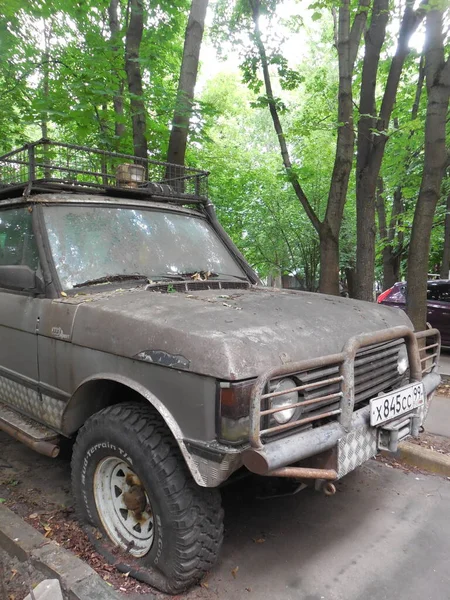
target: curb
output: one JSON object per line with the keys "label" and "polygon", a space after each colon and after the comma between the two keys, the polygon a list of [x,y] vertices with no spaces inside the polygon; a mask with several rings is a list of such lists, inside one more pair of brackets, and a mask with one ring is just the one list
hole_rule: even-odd
{"label": "curb", "polygon": [[53,578],[59,580],[65,600],[118,600],[122,598],[117,592],[108,586],[96,572],[83,561],[67,550],[45,537],[4,505],[0,503],[0,546],[11,555],[16,556],[20,562],[28,561],[47,578]]}
{"label": "curb", "polygon": [[450,477],[450,456],[428,449],[416,444],[408,442],[401,442],[399,446],[398,452],[396,456],[403,462],[408,464],[441,476]]}

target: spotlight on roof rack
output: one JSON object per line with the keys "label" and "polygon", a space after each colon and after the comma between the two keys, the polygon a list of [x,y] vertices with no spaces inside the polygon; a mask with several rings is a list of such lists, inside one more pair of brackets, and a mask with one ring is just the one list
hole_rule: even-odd
{"label": "spotlight on roof rack", "polygon": [[116,186],[121,187],[137,188],[139,184],[145,182],[145,169],[143,166],[139,165],[125,163],[118,166],[116,170]]}

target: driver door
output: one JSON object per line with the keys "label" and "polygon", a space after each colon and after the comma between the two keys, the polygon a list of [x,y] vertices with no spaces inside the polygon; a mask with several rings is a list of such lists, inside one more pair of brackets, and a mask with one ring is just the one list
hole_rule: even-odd
{"label": "driver door", "polygon": [[[39,419],[41,412],[41,403],[38,389],[37,328],[42,300],[36,297],[31,293],[14,290],[4,281],[0,281],[0,401],[25,414]],[[31,207],[15,207],[0,210],[0,266],[27,265],[34,271],[39,272],[39,258],[32,223],[33,214]]]}

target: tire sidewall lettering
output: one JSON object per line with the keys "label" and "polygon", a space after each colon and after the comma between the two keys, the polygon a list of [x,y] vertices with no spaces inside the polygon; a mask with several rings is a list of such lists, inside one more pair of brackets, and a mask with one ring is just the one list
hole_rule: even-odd
{"label": "tire sidewall lettering", "polygon": [[[133,460],[128,452],[123,448],[116,444],[106,441],[94,444],[86,450],[83,460],[80,474],[81,480],[81,495],[85,511],[89,521],[94,526],[103,530],[101,519],[97,511],[92,489],[94,474],[99,463],[103,459],[112,456],[116,456],[124,460],[131,466],[133,466]],[[156,565],[158,563],[163,551],[162,536],[162,522],[159,515],[155,514],[157,527],[156,527],[154,544],[149,552],[149,556],[154,555]],[[152,506],[155,507],[155,501],[151,499]],[[150,495],[146,485],[147,493]],[[137,473],[138,477],[141,474]],[[156,555],[154,554],[156,548]]]}
{"label": "tire sidewall lettering", "polygon": [[[209,569],[219,550],[223,532],[220,499],[216,491],[202,490],[194,485],[174,439],[159,417],[138,404],[131,403],[106,408],[91,417],[78,434],[72,458],[72,486],[78,515],[93,546],[110,562],[117,565],[120,571],[145,575],[144,581],[155,578],[155,586],[166,592],[173,593],[184,590],[189,583],[197,580]],[[154,537],[152,546],[144,556],[133,557],[124,545],[122,549],[112,543],[98,511],[107,508],[102,504],[98,509],[96,487],[101,483],[95,479],[102,460],[115,457],[130,465],[145,489],[153,514]],[[195,548],[200,560],[197,566],[192,567],[192,552]]]}
{"label": "tire sidewall lettering", "polygon": [[153,561],[155,565],[157,565],[162,554],[163,550],[163,530],[160,516],[158,514],[154,516],[156,516],[156,520],[159,534],[157,538],[157,550],[156,555]]}

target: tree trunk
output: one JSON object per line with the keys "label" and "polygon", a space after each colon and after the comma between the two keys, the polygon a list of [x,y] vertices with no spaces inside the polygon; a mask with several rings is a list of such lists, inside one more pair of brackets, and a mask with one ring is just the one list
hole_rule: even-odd
{"label": "tree trunk", "polygon": [[446,208],[445,224],[444,233],[444,247],[440,275],[441,279],[450,279],[449,273],[450,269],[450,192],[447,197]]}
{"label": "tree trunk", "polygon": [[192,0],[185,36],[183,56],[179,80],[176,104],[168,148],[167,161],[170,163],[183,166],[185,162],[185,157],[189,127],[193,103],[195,86],[197,78],[199,58],[204,29],[205,18],[209,0]]}
{"label": "tree trunk", "polygon": [[[357,256],[356,260],[357,298],[364,300],[373,300],[375,253],[375,205],[376,188],[386,143],[388,138],[385,132],[389,125],[405,60],[410,51],[409,40],[425,14],[422,10],[415,12],[413,0],[407,0],[401,24],[396,52],[392,60],[376,126],[376,135],[369,130],[373,127],[372,119],[362,116],[361,131],[358,132],[357,183],[356,199],[357,213]],[[369,32],[374,28],[373,35],[366,37],[366,54],[364,59],[363,76],[361,86],[361,102],[360,113],[373,115],[375,104],[374,89],[381,47],[386,27],[385,17],[387,8],[383,6],[384,0],[379,0],[376,5],[380,12],[376,20],[372,22]]]}
{"label": "tree trunk", "polygon": [[[370,27],[365,36],[365,50],[362,73],[358,129],[356,178],[357,220],[356,296],[361,300],[373,301],[373,293],[375,253],[375,198],[377,173],[371,173],[367,168],[372,147],[372,131],[376,122],[375,90],[381,50],[384,42],[389,15],[389,0],[375,0],[373,8]],[[375,175],[375,187],[373,180]]]}
{"label": "tree trunk", "polygon": [[[126,130],[124,120],[124,103],[123,98],[124,82],[119,73],[119,68],[112,68],[118,80],[118,88],[117,92],[113,97],[113,105],[115,116],[115,126],[116,148],[120,149],[120,140],[124,135]],[[116,61],[120,56],[120,27],[118,15],[118,8],[120,0],[111,0],[108,9],[108,20],[111,37],[110,37],[112,52]]]}
{"label": "tree trunk", "polygon": [[147,159],[146,119],[146,113],[143,95],[142,75],[140,65],[140,48],[143,32],[143,23],[144,15],[143,0],[129,0],[130,17],[126,35],[125,62],[125,70],[127,75],[128,87],[130,94],[130,103],[133,133],[133,138],[134,154],[139,157]]}
{"label": "tree trunk", "polygon": [[340,267],[339,258],[339,241],[333,234],[329,226],[324,223],[321,227],[319,236],[320,244],[320,267],[319,290],[321,293],[335,295],[339,295],[339,271]]}
{"label": "tree trunk", "polygon": [[446,121],[450,91],[450,59],[445,61],[443,38],[443,11],[445,2],[441,2],[441,10],[434,8],[428,11],[426,18],[425,47],[425,73],[428,96],[425,129],[424,167],[421,185],[414,215],[408,261],[408,278],[407,311],[417,331],[426,326],[427,304],[427,277],[431,232],[437,203],[440,196],[441,185],[447,158],[445,141]]}
{"label": "tree trunk", "polygon": [[339,295],[339,245],[338,241],[352,164],[355,138],[353,126],[352,81],[357,48],[360,42],[363,27],[361,26],[355,38],[355,23],[360,24],[357,20],[361,14],[367,15],[365,10],[356,17],[352,28],[350,28],[350,13],[348,0],[344,0],[339,9],[337,43],[339,66],[338,116],[339,126],[335,159],[329,193],[325,218],[319,235],[321,243],[325,246],[321,251],[321,264],[319,288],[321,292]]}
{"label": "tree trunk", "polygon": [[[405,253],[404,240],[404,233],[398,226],[402,224],[404,211],[405,213],[402,195],[402,186],[398,185],[394,193],[393,203],[389,227],[387,225],[385,203],[382,193],[377,192],[377,208],[380,240],[383,244],[382,256],[383,258],[383,289],[385,290],[391,287],[400,280],[400,268],[402,259]],[[411,120],[414,121],[417,117],[423,86],[425,74],[424,69],[424,55],[422,54],[420,58],[418,79],[416,87],[415,97],[411,112]],[[410,166],[412,158],[410,156],[406,161],[406,170]],[[398,129],[398,119],[394,119],[394,125]],[[410,137],[414,134],[414,130],[411,130]]]}
{"label": "tree trunk", "polygon": [[297,176],[293,171],[288,147],[279,116],[270,78],[269,65],[259,26],[260,0],[250,0],[254,25],[254,37],[261,61],[267,100],[275,131],[279,142],[281,155],[286,172],[298,199],[319,236],[320,246],[320,271],[319,292],[339,295],[339,236],[351,169],[354,146],[352,95],[352,79],[356,57],[367,16],[367,9],[371,0],[360,0],[359,5],[360,9],[350,28],[350,0],[343,0],[339,12],[337,40],[339,60],[339,102],[338,113],[339,127],[334,166],[324,221],[320,221],[304,192]]}
{"label": "tree trunk", "polygon": [[[50,65],[51,40],[52,36],[52,24],[44,19],[43,25],[44,41],[44,51],[42,57],[43,74],[42,87],[42,96],[45,108],[41,115],[41,135],[44,140],[48,140],[48,120],[49,98],[49,87]],[[50,162],[49,160],[48,153],[49,148],[47,144],[44,144],[43,149],[44,177],[49,180],[52,176],[51,170],[48,166]]]}

